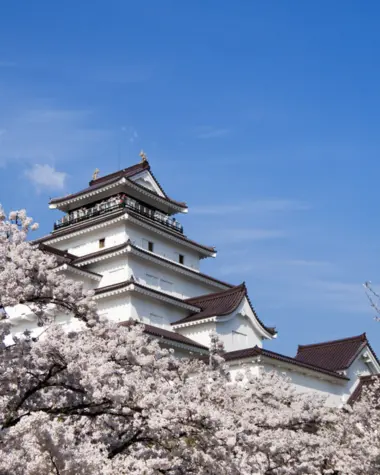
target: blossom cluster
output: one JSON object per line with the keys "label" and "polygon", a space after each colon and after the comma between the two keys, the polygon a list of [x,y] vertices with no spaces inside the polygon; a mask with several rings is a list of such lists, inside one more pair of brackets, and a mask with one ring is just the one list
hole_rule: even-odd
{"label": "blossom cluster", "polygon": [[[206,362],[193,358],[179,359],[144,333],[142,325],[121,326],[98,318],[92,295],[54,270],[57,264],[53,257],[27,243],[27,235],[33,224],[24,211],[13,214],[8,218],[0,211],[0,304],[5,310],[0,326],[2,339],[9,330],[6,308],[21,303],[29,306],[46,330],[39,338],[33,339],[27,334],[8,347],[2,346],[0,357],[0,475],[89,475],[127,474],[132,475],[265,475],[325,474],[366,475],[380,473],[379,417],[377,391],[368,390],[353,408],[329,408],[315,395],[298,393],[287,379],[276,373],[265,373],[258,377],[243,368],[236,380],[230,381],[218,339],[213,335],[210,357]],[[52,307],[69,312],[83,323],[79,331],[68,331],[54,322]]]}

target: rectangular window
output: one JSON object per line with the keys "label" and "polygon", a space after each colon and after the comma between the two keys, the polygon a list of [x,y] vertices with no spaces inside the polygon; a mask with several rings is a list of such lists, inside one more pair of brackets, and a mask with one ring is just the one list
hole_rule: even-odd
{"label": "rectangular window", "polygon": [[154,243],[150,241],[148,241],[148,249],[150,252],[154,252]]}
{"label": "rectangular window", "polygon": [[184,255],[180,254],[179,255],[179,262],[180,264],[184,264]]}
{"label": "rectangular window", "polygon": [[101,238],[100,240],[99,238],[99,249],[101,249],[105,247],[105,238]]}

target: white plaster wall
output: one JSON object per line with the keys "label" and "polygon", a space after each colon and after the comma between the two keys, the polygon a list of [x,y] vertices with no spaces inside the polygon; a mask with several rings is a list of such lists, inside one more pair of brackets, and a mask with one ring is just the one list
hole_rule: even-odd
{"label": "white plaster wall", "polygon": [[131,295],[131,317],[134,319],[139,319],[145,323],[164,328],[168,330],[173,330],[170,324],[171,323],[188,315],[188,311],[168,303],[144,295],[134,291]]}
{"label": "white plaster wall", "polygon": [[128,263],[128,259],[126,254],[122,254],[108,259],[96,262],[86,267],[92,271],[100,274],[103,276],[101,281],[99,282],[98,287],[102,287],[118,283],[125,281],[129,279],[131,275],[131,271]]}
{"label": "white plaster wall", "polygon": [[328,406],[335,407],[342,405],[342,395],[345,390],[345,383],[339,384],[320,379],[317,374],[313,375],[303,374],[285,367],[281,367],[269,364],[268,362],[257,364],[257,361],[246,359],[239,362],[229,362],[231,379],[235,380],[236,374],[245,370],[249,370],[260,377],[261,371],[274,371],[289,378],[295,389],[300,392],[314,394],[325,399]]}
{"label": "white plaster wall", "polygon": [[359,382],[359,378],[366,375],[373,374],[369,366],[363,361],[362,355],[369,350],[365,347],[347,371],[346,376],[351,379],[346,385],[344,393],[344,401],[346,401],[355,389],[356,386]]}
{"label": "white plaster wall", "polygon": [[126,293],[122,294],[116,295],[115,296],[102,298],[97,300],[99,314],[105,316],[112,321],[119,322],[126,321],[130,319],[132,314],[131,299],[130,295]]}
{"label": "white plaster wall", "polygon": [[199,270],[200,256],[197,251],[192,249],[166,237],[162,234],[155,232],[133,223],[127,220],[127,234],[133,244],[141,247],[146,248],[146,241],[150,241],[154,243],[154,253],[160,255],[176,262],[178,262],[178,254],[184,255],[184,264],[192,269]]}
{"label": "white plaster wall", "polygon": [[93,230],[80,235],[69,238],[53,243],[53,246],[61,250],[65,250],[77,256],[81,256],[95,252],[99,250],[99,240],[105,238],[105,248],[106,248],[121,244],[127,241],[127,236],[125,222],[121,220],[121,222],[114,223],[102,228]]}
{"label": "white plaster wall", "polygon": [[[221,291],[220,287],[197,280],[196,277],[191,277],[171,269],[162,264],[156,263],[149,260],[141,258],[137,256],[129,255],[128,259],[128,263],[132,273],[137,280],[145,285],[149,285],[150,280],[147,274],[157,278],[157,288],[179,298],[184,299],[214,292]],[[168,283],[171,283],[171,291],[168,290]]]}
{"label": "white plaster wall", "polygon": [[326,404],[332,406],[338,406],[342,404],[342,395],[344,391],[345,383],[341,385],[330,382],[325,380],[319,379],[317,375],[313,376],[299,373],[294,371],[289,371],[265,364],[266,371],[275,369],[278,371],[285,373],[286,376],[290,378],[296,389],[301,392],[313,392],[323,397],[327,397]]}
{"label": "white plaster wall", "polygon": [[99,250],[99,240],[105,238],[105,248],[121,244],[129,239],[136,245],[140,247],[147,248],[147,242],[150,241],[154,243],[154,253],[178,263],[178,254],[184,255],[184,265],[195,270],[199,270],[200,264],[200,256],[198,252],[187,247],[168,238],[161,234],[132,223],[127,219],[92,231],[86,232],[78,236],[70,237],[54,243],[53,246],[61,250],[65,250],[77,256],[82,256]]}
{"label": "white plaster wall", "polygon": [[233,351],[257,346],[262,347],[262,340],[247,317],[243,317],[235,314],[228,317],[228,321],[220,321],[216,323],[216,331],[220,339],[224,344],[225,351]]}
{"label": "white plaster wall", "polygon": [[210,346],[210,332],[216,331],[216,327],[215,322],[206,322],[208,323],[203,323],[199,325],[195,325],[176,329],[177,332],[191,339],[192,339],[205,346],[208,347]]}

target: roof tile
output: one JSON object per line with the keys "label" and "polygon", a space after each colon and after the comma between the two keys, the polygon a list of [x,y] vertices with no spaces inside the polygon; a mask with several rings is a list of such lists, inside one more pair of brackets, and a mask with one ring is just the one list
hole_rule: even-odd
{"label": "roof tile", "polygon": [[190,315],[176,322],[172,323],[172,325],[176,325],[200,320],[216,316],[224,316],[233,313],[238,307],[244,298],[246,298],[256,318],[262,327],[270,334],[275,335],[276,333],[275,329],[270,327],[266,327],[258,317],[248,297],[247,290],[244,282],[239,285],[223,291],[191,298],[185,300],[186,303],[199,307],[201,311]]}
{"label": "roof tile", "polygon": [[313,364],[333,371],[344,370],[349,367],[357,356],[368,344],[365,332],[360,335],[348,338],[314,344],[306,345],[299,345],[295,359],[300,362]]}
{"label": "roof tile", "polygon": [[[143,323],[144,329],[144,333],[157,337],[169,340],[196,347],[202,349],[207,350],[209,349],[205,346],[187,337],[175,332],[161,328],[151,325]],[[132,321],[128,321],[120,323],[121,326],[130,326],[136,323]]]}

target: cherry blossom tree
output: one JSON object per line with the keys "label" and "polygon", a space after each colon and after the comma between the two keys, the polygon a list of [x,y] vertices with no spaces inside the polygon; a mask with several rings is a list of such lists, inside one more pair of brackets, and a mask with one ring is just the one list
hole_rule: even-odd
{"label": "cherry blossom tree", "polygon": [[[210,357],[206,362],[196,359],[179,359],[144,334],[142,325],[121,326],[98,318],[91,292],[84,292],[80,284],[72,282],[55,272],[56,260],[27,242],[27,234],[35,226],[23,210],[7,217],[0,210],[0,305],[5,310],[0,325],[2,340],[10,329],[6,308],[21,303],[30,307],[45,330],[39,338],[26,334],[9,347],[2,346],[0,358],[0,475],[100,474],[159,475],[259,475],[336,474],[359,475],[379,473],[378,414],[372,421],[362,405],[358,411],[349,408],[342,410],[327,408],[321,399],[296,392],[287,379],[279,374],[261,372],[260,378],[243,368],[234,381],[230,381],[219,342],[213,336]],[[54,323],[54,309],[67,312],[83,323],[79,331],[70,331]],[[375,408],[376,396],[370,402]]]}

